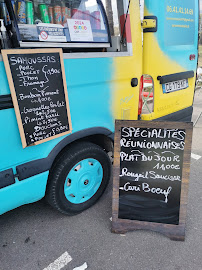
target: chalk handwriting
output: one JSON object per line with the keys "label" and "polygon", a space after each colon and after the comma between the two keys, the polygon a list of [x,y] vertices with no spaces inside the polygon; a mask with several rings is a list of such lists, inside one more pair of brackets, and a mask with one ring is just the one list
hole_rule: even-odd
{"label": "chalk handwriting", "polygon": [[147,171],[140,173],[135,172],[131,172],[127,169],[129,168],[124,167],[121,171],[120,177],[128,176],[128,177],[132,178],[132,181],[138,181],[142,179],[159,179],[171,181],[181,181],[181,179],[180,175],[167,175],[159,174],[154,171]]}
{"label": "chalk handwriting", "polygon": [[61,67],[59,59],[59,55],[54,54],[46,55],[40,54],[36,55],[34,54],[10,56],[9,61],[13,76],[15,76],[14,83],[16,90],[16,94],[19,105],[23,128],[26,130],[26,139],[32,143],[41,140],[51,137],[68,130],[69,128],[68,123],[64,90],[62,80]]}
{"label": "chalk handwriting", "polygon": [[131,191],[138,192],[142,191],[146,193],[151,193],[159,195],[164,195],[165,197],[164,203],[168,203],[168,197],[172,190],[172,188],[170,185],[167,189],[163,189],[159,187],[150,187],[152,186],[147,183],[143,183],[138,185],[131,185],[130,181],[129,183],[128,181],[124,186],[119,188],[121,190],[122,190],[126,192]]}

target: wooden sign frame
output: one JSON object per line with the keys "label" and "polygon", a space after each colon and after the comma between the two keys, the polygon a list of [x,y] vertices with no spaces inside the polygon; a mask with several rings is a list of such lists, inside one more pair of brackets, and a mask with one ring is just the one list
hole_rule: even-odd
{"label": "wooden sign frame", "polygon": [[45,54],[52,53],[58,53],[60,58],[60,62],[64,91],[66,106],[68,122],[69,126],[69,130],[61,133],[33,143],[33,144],[28,146],[37,145],[59,137],[63,136],[72,132],[72,127],[70,111],[69,104],[67,88],[65,73],[64,63],[63,58],[63,52],[61,48],[56,48],[54,49],[18,49],[2,50],[2,55],[8,80],[12,99],[16,115],[18,125],[21,139],[23,148],[27,147],[27,144],[25,135],[22,122],[20,111],[15,90],[14,83],[9,63],[8,56],[8,55],[13,54],[19,54],[17,55],[26,54],[37,54],[41,53]]}
{"label": "wooden sign frame", "polygon": [[[193,123],[169,122],[164,122],[146,121],[116,120],[115,127],[115,137],[114,156],[113,179],[113,188],[112,211],[112,232],[117,233],[124,233],[130,231],[141,229],[149,230],[161,233],[173,240],[184,241],[185,239],[185,227],[187,208],[188,195],[188,191],[190,171],[190,167],[191,149],[192,141]],[[185,129],[186,133],[185,140],[185,145],[183,157],[182,177],[181,184],[180,208],[179,221],[179,225],[166,224],[162,223],[148,222],[135,220],[123,219],[118,218],[119,206],[119,196],[120,154],[121,127],[150,128]]]}

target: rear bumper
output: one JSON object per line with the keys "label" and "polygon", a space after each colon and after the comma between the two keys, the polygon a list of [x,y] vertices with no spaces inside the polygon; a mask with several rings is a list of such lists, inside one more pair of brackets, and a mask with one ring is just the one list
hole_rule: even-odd
{"label": "rear bumper", "polygon": [[155,119],[154,120],[164,121],[168,121],[183,122],[191,122],[193,111],[193,106],[186,108],[182,110],[178,111],[168,115]]}

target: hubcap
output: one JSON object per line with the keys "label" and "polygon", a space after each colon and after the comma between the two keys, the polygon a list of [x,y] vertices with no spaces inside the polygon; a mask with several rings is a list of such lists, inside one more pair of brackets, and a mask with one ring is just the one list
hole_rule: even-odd
{"label": "hubcap", "polygon": [[78,163],[72,168],[67,176],[64,186],[64,193],[66,197],[71,203],[78,204],[82,203],[92,198],[99,188],[101,184],[103,176],[103,170],[102,166],[100,162],[94,159],[89,158],[83,160]]}

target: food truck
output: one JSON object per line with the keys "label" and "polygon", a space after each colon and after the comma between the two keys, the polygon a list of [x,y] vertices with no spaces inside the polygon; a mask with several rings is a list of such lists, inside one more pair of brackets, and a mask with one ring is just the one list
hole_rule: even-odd
{"label": "food truck", "polygon": [[[39,143],[23,146],[19,123],[19,115],[16,110],[16,102],[11,94],[11,86],[6,68],[5,62],[1,57],[0,66],[0,121],[1,125],[0,146],[0,215],[22,205],[38,201],[45,196],[51,205],[64,214],[73,215],[79,213],[93,205],[101,196],[105,190],[110,178],[112,162],[108,155],[113,152],[114,127],[115,119],[140,120],[191,121],[192,116],[198,52],[199,0],[147,0],[139,2],[139,0],[67,0],[60,1],[44,0],[1,0],[1,46],[3,55],[5,49],[9,49],[10,54],[26,49],[31,53],[37,49],[40,57],[40,50],[47,51],[52,48],[62,48],[63,76],[63,82],[66,86],[66,97],[68,94],[68,106],[71,129],[67,134]],[[31,91],[27,87],[29,96],[36,96],[35,90]],[[57,91],[54,82],[52,92]],[[29,59],[25,57],[23,61],[30,63]],[[39,56],[36,61],[44,62]],[[29,74],[30,81],[33,76]]]}

